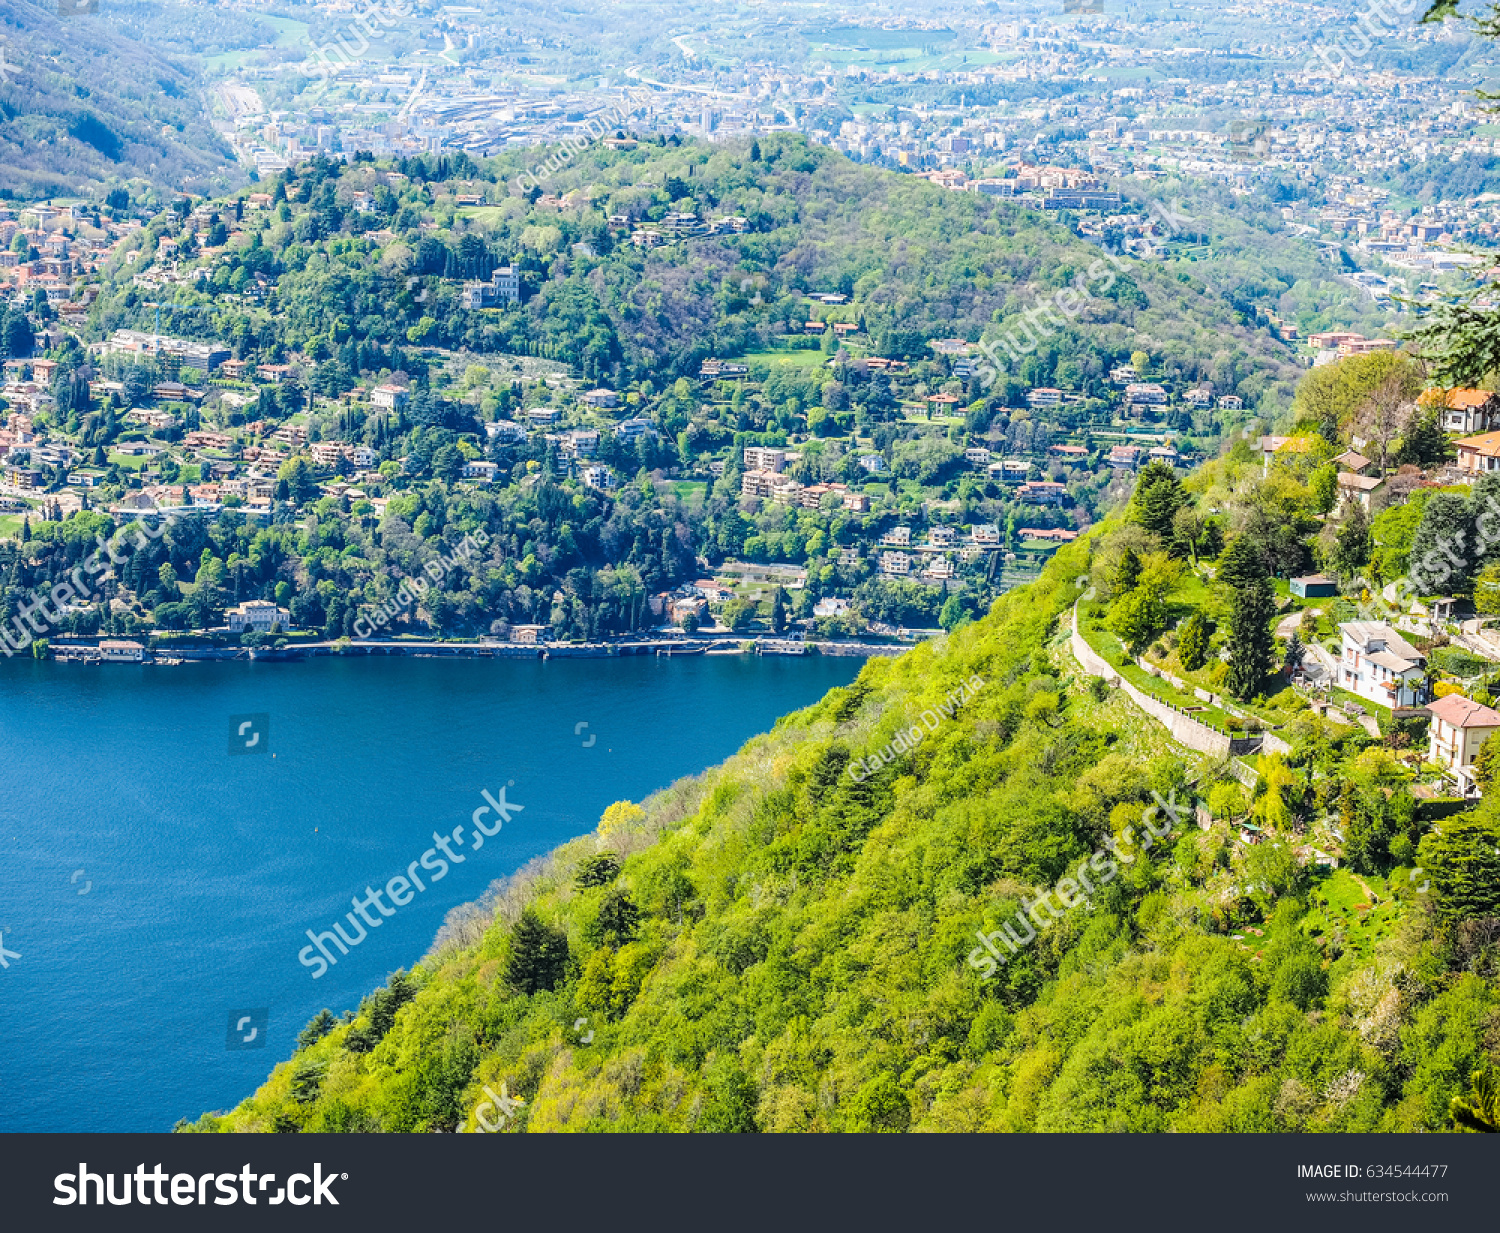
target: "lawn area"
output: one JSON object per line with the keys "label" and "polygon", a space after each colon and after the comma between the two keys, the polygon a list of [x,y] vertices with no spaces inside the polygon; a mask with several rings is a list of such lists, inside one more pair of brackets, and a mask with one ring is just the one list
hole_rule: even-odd
{"label": "lawn area", "polygon": [[[1286,680],[1279,675],[1272,675],[1264,682],[1269,693],[1252,703],[1235,702],[1235,708],[1273,728],[1286,722],[1290,714],[1301,708],[1299,699]],[[1212,582],[1187,569],[1172,589],[1167,602],[1175,620],[1193,611],[1214,614],[1219,597],[1214,594]],[[1190,688],[1196,686],[1210,693],[1224,695],[1224,686],[1215,684],[1211,674],[1219,661],[1214,656],[1202,667],[1190,673],[1169,655],[1157,665],[1186,682]],[[1106,655],[1111,663],[1124,662],[1124,647],[1110,634],[1116,646],[1119,659]],[[1236,731],[1244,726],[1244,721],[1230,715],[1228,727]],[[1172,689],[1162,681],[1160,687],[1152,692],[1160,694],[1162,689]],[[1145,657],[1158,664],[1158,658],[1148,653]],[[1087,635],[1091,644],[1095,643],[1095,632]],[[1080,620],[1090,604],[1080,608]],[[1190,705],[1202,705],[1196,698]],[[1221,623],[1224,614],[1218,613]]]}
{"label": "lawn area", "polygon": [[1107,629],[1087,629],[1084,609],[1081,605],[1079,629],[1085,640],[1096,652],[1115,668],[1124,679],[1151,696],[1180,708],[1193,710],[1193,717],[1206,724],[1224,731],[1234,731],[1242,727],[1242,722],[1218,708],[1209,706],[1190,692],[1180,691],[1168,682],[1145,671],[1130,659],[1123,644],[1117,636]]}
{"label": "lawn area", "polygon": [[939,415],[933,415],[930,420],[923,412],[910,411],[903,417],[906,423],[912,425],[920,425],[937,429],[946,429],[957,426],[962,426],[964,422],[962,417]]}
{"label": "lawn area", "polygon": [[674,490],[679,500],[689,501],[695,493],[704,493],[709,485],[703,481],[672,481],[667,485]]}
{"label": "lawn area", "polygon": [[1362,959],[1371,955],[1378,943],[1393,935],[1401,914],[1401,909],[1384,880],[1374,875],[1357,875],[1345,868],[1327,872],[1323,880],[1314,887],[1310,895],[1311,909],[1301,922],[1301,929],[1324,947],[1334,942]]}
{"label": "lawn area", "polygon": [[1209,584],[1205,579],[1190,571],[1185,571],[1171,592],[1170,601],[1173,605],[1179,605],[1201,610],[1208,603],[1210,594]]}
{"label": "lawn area", "polygon": [[1067,633],[1062,633],[1051,647],[1057,661],[1070,666],[1066,674],[1067,692],[1080,698],[1089,697],[1088,705],[1072,712],[1081,725],[1116,738],[1111,750],[1145,762],[1170,754],[1184,760],[1195,769],[1207,761],[1206,756],[1184,749],[1176,744],[1162,726],[1153,722],[1143,723],[1136,704],[1121,690],[1113,690],[1102,704],[1088,696],[1090,678],[1079,669],[1074,669]]}
{"label": "lawn area", "polygon": [[1382,732],[1389,732],[1393,721],[1392,710],[1334,685],[1332,691],[1333,699],[1339,703],[1352,702],[1363,708],[1366,713],[1375,715]]}
{"label": "lawn area", "polygon": [[146,455],[130,455],[112,452],[107,455],[109,464],[117,466],[123,471],[137,471],[146,467],[151,460]]}
{"label": "lawn area", "polygon": [[740,358],[747,364],[759,362],[774,366],[788,366],[808,368],[815,368],[824,365],[829,358],[818,349],[803,349],[801,350],[769,351],[747,353]]}
{"label": "lawn area", "polygon": [[500,206],[464,206],[455,211],[456,217],[489,225],[496,225],[503,221],[505,210]]}
{"label": "lawn area", "polygon": [[25,515],[0,515],[0,538],[12,538],[20,536]]}

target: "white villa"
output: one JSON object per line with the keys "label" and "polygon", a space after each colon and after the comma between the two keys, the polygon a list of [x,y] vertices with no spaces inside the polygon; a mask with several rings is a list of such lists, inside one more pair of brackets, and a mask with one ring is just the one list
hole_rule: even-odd
{"label": "white villa", "polygon": [[1339,686],[1386,708],[1421,706],[1426,694],[1424,656],[1386,622],[1344,622],[1339,627],[1344,640],[1338,675]]}
{"label": "white villa", "polygon": [[289,610],[277,606],[273,601],[251,600],[227,609],[226,616],[230,632],[239,633],[247,632],[266,633],[278,628],[284,631],[288,626],[290,619]]}

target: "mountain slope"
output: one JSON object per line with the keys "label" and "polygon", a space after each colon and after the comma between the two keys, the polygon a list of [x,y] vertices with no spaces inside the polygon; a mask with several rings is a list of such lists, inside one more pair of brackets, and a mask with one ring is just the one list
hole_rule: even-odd
{"label": "mountain slope", "polygon": [[0,70],[0,189],[24,198],[92,191],[103,184],[139,178],[189,191],[223,190],[231,181],[231,155],[208,123],[198,99],[196,74],[146,45],[122,35],[109,20],[85,14],[61,19],[54,10],[20,0],[0,0],[0,48],[6,68]]}
{"label": "mountain slope", "polygon": [[[1062,630],[1089,555],[1086,541],[1062,549],[1039,582],[1002,597],[988,617],[898,659],[871,661],[854,684],[787,718],[724,764],[635,806],[611,806],[599,829],[518,873],[481,905],[455,915],[431,956],[371,997],[349,1021],[311,1024],[301,1051],[239,1108],[179,1129],[246,1131],[465,1131],[496,1117],[493,1093],[525,1102],[501,1109],[500,1128],[535,1130],[1137,1130],[1447,1130],[1449,1103],[1500,1051],[1500,991],[1421,900],[1406,901],[1397,935],[1371,949],[1313,936],[1305,921],[1319,892],[1284,841],[1244,848],[1224,825],[1169,824],[1155,799],[1181,803],[1229,771],[1182,758],[1125,700],[1074,675]],[[1068,908],[995,971],[975,933],[992,933],[1053,888],[1093,870],[1093,901]],[[922,739],[881,766],[869,760],[915,724]]]}

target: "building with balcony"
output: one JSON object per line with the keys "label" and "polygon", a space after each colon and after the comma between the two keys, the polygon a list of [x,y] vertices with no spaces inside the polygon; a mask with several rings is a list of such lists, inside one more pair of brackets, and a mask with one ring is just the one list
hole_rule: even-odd
{"label": "building with balcony", "polygon": [[1358,696],[1388,708],[1420,706],[1426,700],[1425,657],[1386,622],[1345,622],[1339,626],[1343,641],[1337,684]]}
{"label": "building with balcony", "polygon": [[1457,783],[1464,795],[1475,795],[1479,790],[1473,774],[1473,762],[1484,742],[1500,729],[1500,712],[1458,694],[1449,694],[1427,705],[1426,709],[1433,717],[1429,730],[1429,761],[1442,765]]}

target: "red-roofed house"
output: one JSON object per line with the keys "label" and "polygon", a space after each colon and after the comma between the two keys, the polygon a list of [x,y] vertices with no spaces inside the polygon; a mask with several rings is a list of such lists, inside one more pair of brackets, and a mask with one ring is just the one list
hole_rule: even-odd
{"label": "red-roofed house", "polygon": [[1459,470],[1475,474],[1482,474],[1500,469],[1500,432],[1490,432],[1459,439],[1456,443]]}
{"label": "red-roofed house", "polygon": [[1427,705],[1426,709],[1433,715],[1429,733],[1429,760],[1443,765],[1456,780],[1466,796],[1478,792],[1472,769],[1473,760],[1486,739],[1500,729],[1500,713],[1459,694],[1449,694]]}
{"label": "red-roofed house", "polygon": [[1500,399],[1494,392],[1480,389],[1448,389],[1430,388],[1421,395],[1419,402],[1422,406],[1440,408],[1440,423],[1445,431],[1469,434],[1490,432],[1500,426]]}

